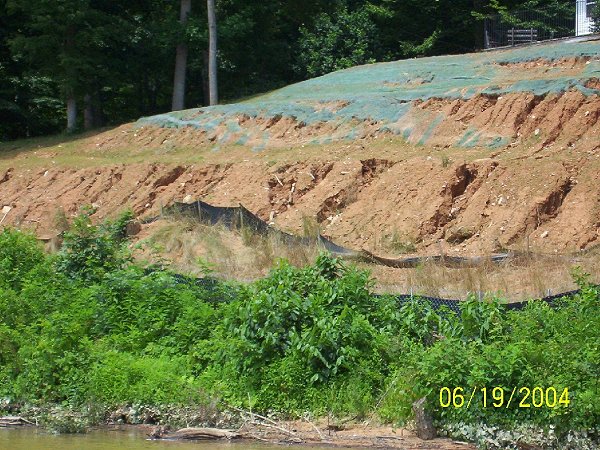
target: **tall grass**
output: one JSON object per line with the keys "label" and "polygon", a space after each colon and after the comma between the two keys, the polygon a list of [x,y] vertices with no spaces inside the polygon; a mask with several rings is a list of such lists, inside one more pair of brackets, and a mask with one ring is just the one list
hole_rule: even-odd
{"label": "tall grass", "polygon": [[[376,282],[376,291],[384,293],[409,293],[450,298],[464,299],[470,294],[481,295],[490,294],[499,295],[510,301],[518,301],[566,292],[576,287],[571,274],[572,267],[577,264],[590,274],[600,274],[600,248],[577,257],[526,255],[498,265],[488,260],[478,267],[466,268],[449,268],[435,262],[428,261],[414,269],[396,269],[368,263],[359,263],[360,267],[370,270]],[[152,261],[168,261],[173,268],[186,273],[201,275],[208,263],[217,275],[230,280],[250,280],[265,276],[280,257],[286,259],[294,266],[301,267],[312,262],[321,249],[316,245],[293,245],[284,241],[275,233],[263,236],[246,227],[236,230],[230,230],[220,225],[213,226],[199,223],[192,219],[181,217],[158,222],[151,226],[140,243],[141,251],[137,253],[140,258]],[[413,244],[409,237],[396,231],[381,241],[389,249],[410,251]],[[317,236],[318,228],[307,218],[305,227],[307,236]],[[593,281],[600,282],[597,275],[592,277]]]}
{"label": "tall grass", "polygon": [[270,233],[265,236],[257,233],[249,227],[243,226],[236,230],[230,230],[222,225],[207,225],[188,218],[177,218],[159,222],[150,228],[148,235],[138,242],[137,256],[150,262],[168,262],[171,267],[183,272],[197,275],[202,273],[208,263],[216,275],[228,279],[247,280],[265,276],[279,259],[286,259],[292,264],[299,267],[309,264],[315,258],[319,251],[317,244],[311,245],[292,244],[285,242],[278,233]]}
{"label": "tall grass", "polygon": [[559,257],[530,257],[498,264],[488,262],[474,268],[449,268],[435,262],[426,262],[414,269],[397,269],[369,264],[361,264],[360,266],[371,271],[377,282],[377,292],[412,293],[447,298],[465,299],[471,292],[477,295],[489,293],[501,296],[509,301],[520,301],[552,295],[576,289],[571,273],[574,266],[579,266],[592,275],[592,280],[600,284],[600,255],[594,252],[577,258]]}

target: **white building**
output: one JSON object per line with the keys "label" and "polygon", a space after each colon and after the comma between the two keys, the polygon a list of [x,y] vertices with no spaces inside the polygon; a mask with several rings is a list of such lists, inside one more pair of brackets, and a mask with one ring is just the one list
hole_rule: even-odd
{"label": "white building", "polygon": [[593,33],[592,32],[592,28],[593,22],[591,18],[592,14],[592,10],[596,3],[596,0],[576,0],[576,35],[579,36]]}

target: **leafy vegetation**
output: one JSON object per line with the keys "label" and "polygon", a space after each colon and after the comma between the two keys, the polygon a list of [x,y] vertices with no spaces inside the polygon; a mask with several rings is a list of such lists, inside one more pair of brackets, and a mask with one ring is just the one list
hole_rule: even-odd
{"label": "leafy vegetation", "polygon": [[376,61],[375,42],[376,28],[366,9],[350,12],[345,7],[331,15],[323,13],[316,19],[313,29],[301,28],[300,49],[298,71],[310,78],[326,74],[338,70],[362,64],[372,63]]}
{"label": "leafy vegetation", "polygon": [[[441,425],[486,423],[508,429],[524,422],[544,428],[553,426],[560,437],[570,430],[593,430],[600,420],[598,377],[600,373],[600,292],[587,283],[585,275],[576,274],[582,293],[553,307],[534,300],[522,311],[507,311],[499,300],[481,302],[471,298],[462,304],[460,315],[419,301],[399,305],[393,296],[374,296],[369,274],[322,254],[313,265],[298,269],[282,260],[266,279],[238,287],[213,280],[201,283],[180,275],[143,269],[124,257],[127,243],[122,239],[126,218],[95,227],[85,215],[77,219],[64,237],[64,249],[56,255],[45,255],[33,236],[6,228],[0,235],[0,395],[16,402],[119,405],[124,404],[199,404],[219,398],[229,404],[293,416],[308,412],[360,418],[376,414],[384,421],[401,424],[410,419],[412,401],[425,396],[436,419]],[[443,388],[503,387],[509,393],[514,387],[538,387],[569,391],[569,404],[561,403],[553,408],[520,408],[517,401],[509,407],[495,408],[475,400],[469,408],[442,408],[438,399]]]}
{"label": "leafy vegetation", "polygon": [[[205,57],[208,46],[207,2],[193,0],[190,17],[183,24],[179,20],[179,2],[163,0],[109,1],[69,0],[0,0],[0,140],[51,134],[63,130],[69,103],[73,116],[79,109],[77,127],[85,129],[120,123],[171,110],[174,62],[178,45],[183,43],[188,50],[186,107],[208,105],[208,65]],[[514,8],[543,9],[548,16],[573,17],[575,3],[571,0],[442,0],[432,1],[410,0],[264,0],[260,2],[237,0],[218,0],[216,4],[219,41],[219,88],[224,100],[246,97],[330,71],[373,61],[387,61],[411,57],[467,52],[483,46],[483,18],[499,10],[508,21]]]}
{"label": "leafy vegetation", "polygon": [[593,21],[591,28],[592,32],[596,33],[600,33],[600,3],[596,3],[596,4],[592,6],[591,16],[591,20]]}

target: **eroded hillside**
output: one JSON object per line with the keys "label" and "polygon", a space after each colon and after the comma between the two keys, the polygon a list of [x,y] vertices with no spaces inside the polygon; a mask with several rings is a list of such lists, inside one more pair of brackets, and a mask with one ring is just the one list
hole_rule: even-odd
{"label": "eroded hillside", "polygon": [[323,233],[342,245],[389,255],[400,252],[486,254],[503,249],[522,249],[528,245],[540,251],[565,253],[593,247],[600,239],[600,40],[565,42],[488,53],[419,59],[358,67],[294,85],[247,102],[157,116],[73,142],[38,148],[13,146],[0,161],[0,206],[10,206],[3,224],[28,224],[45,237],[53,233],[53,218],[60,209],[74,215],[82,204],[95,204],[99,219],[130,206],[141,217],[154,215],[173,202],[199,199],[226,206],[241,204],[281,229],[300,234],[307,218],[318,223]]}

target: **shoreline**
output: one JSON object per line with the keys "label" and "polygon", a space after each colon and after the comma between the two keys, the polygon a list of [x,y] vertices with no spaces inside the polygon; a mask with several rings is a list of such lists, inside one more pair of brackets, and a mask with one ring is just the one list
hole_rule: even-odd
{"label": "shoreline", "polygon": [[[438,424],[438,436],[430,441],[418,438],[411,422],[407,426],[399,427],[383,424],[367,419],[360,421],[325,416],[317,419],[306,417],[289,420],[279,420],[233,407],[209,411],[201,406],[149,405],[135,405],[108,407],[101,405],[89,405],[79,410],[57,405],[48,404],[39,406],[25,405],[5,405],[0,411],[0,417],[10,414],[14,419],[21,417],[23,426],[0,427],[0,429],[25,429],[43,431],[52,434],[85,434],[97,431],[115,431],[137,430],[147,440],[248,443],[305,447],[352,448],[370,449],[385,448],[404,450],[473,450],[482,445],[495,449],[509,448],[590,450],[596,448],[600,429],[569,432],[569,436],[559,441],[553,433],[538,426],[524,424],[512,430],[497,428],[484,423],[465,425]],[[463,430],[469,428],[468,434]]]}
{"label": "shoreline", "polygon": [[409,426],[397,427],[378,423],[368,419],[360,421],[325,416],[317,419],[306,417],[289,420],[280,420],[234,407],[208,410],[202,406],[150,405],[125,405],[109,407],[105,405],[87,405],[79,409],[50,404],[37,406],[29,405],[4,405],[0,410],[0,417],[9,415],[16,419],[22,419],[22,426],[10,427],[46,431],[53,434],[85,434],[96,430],[135,429],[144,433],[147,439],[156,440],[203,441],[212,442],[251,442],[275,445],[289,445],[309,447],[348,448],[389,448],[407,450],[415,449],[450,450],[469,450],[477,448],[472,444],[441,436],[428,440],[421,440]]}
{"label": "shoreline", "polygon": [[[232,430],[211,428],[211,431],[219,430],[223,432],[223,437],[205,438],[197,438],[189,437],[192,430],[208,430],[204,428],[184,428],[188,437],[183,437],[179,430],[170,431],[160,438],[153,438],[152,435],[158,426],[150,424],[112,424],[108,423],[95,425],[87,428],[84,434],[97,432],[120,431],[124,432],[134,430],[142,436],[144,440],[160,441],[221,442],[225,441],[235,445],[243,445],[248,443],[278,446],[293,446],[311,448],[386,448],[406,450],[471,450],[477,448],[472,444],[453,440],[449,438],[440,437],[430,440],[421,440],[412,432],[404,428],[394,428],[387,426],[372,426],[361,424],[350,424],[345,430],[333,431],[321,430],[317,431],[309,424],[300,420],[286,422],[282,425],[288,426],[292,429],[278,431],[273,429],[260,431],[256,429],[235,434],[234,438],[226,438],[225,433]],[[50,434],[55,434],[40,425],[25,425],[0,428],[0,430],[46,431]]]}

